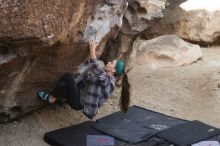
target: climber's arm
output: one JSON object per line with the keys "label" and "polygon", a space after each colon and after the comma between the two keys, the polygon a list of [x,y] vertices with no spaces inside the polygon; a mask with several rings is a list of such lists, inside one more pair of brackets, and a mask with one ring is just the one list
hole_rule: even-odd
{"label": "climber's arm", "polygon": [[92,40],[89,40],[90,56],[91,61],[92,60],[96,59],[96,48],[98,44],[96,43],[95,42],[95,41],[91,39]]}

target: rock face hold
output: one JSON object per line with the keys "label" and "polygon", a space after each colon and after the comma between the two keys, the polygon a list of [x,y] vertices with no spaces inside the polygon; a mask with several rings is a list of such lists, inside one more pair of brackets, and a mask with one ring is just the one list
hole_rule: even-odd
{"label": "rock face hold", "polygon": [[122,19],[124,15],[125,10],[127,9],[128,4],[126,1],[125,3],[117,5],[111,6],[105,5],[97,10],[95,14],[93,15],[93,19],[88,21],[87,23],[88,23],[84,32],[83,40],[88,42],[89,39],[94,39],[95,41],[95,42],[99,43],[103,40],[102,39],[106,37],[106,34],[110,33],[111,30],[115,27],[121,28],[122,24]]}
{"label": "rock face hold", "polygon": [[135,34],[136,33],[143,31],[155,23],[155,20],[157,20],[163,17],[163,15],[166,5],[167,0],[155,0],[157,1],[149,0],[129,0],[129,7],[125,14],[125,19],[127,20],[128,24],[131,29],[131,33]]}
{"label": "rock face hold", "polygon": [[172,35],[164,35],[166,36],[161,36],[157,38],[150,40],[139,40],[141,39],[136,40],[135,45],[133,46],[135,46],[137,50],[136,63],[140,65],[147,65],[151,67],[176,67],[184,65],[188,65],[196,61],[203,56],[202,53],[201,49],[198,45],[194,45],[186,42],[176,36]]}
{"label": "rock face hold", "polygon": [[106,3],[111,4],[118,5],[122,5],[125,1],[126,0],[105,0]]}

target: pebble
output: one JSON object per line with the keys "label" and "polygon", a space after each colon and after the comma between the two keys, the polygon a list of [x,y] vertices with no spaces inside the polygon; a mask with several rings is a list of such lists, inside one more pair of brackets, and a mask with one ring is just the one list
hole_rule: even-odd
{"label": "pebble", "polygon": [[175,110],[171,109],[170,108],[170,112],[175,112]]}

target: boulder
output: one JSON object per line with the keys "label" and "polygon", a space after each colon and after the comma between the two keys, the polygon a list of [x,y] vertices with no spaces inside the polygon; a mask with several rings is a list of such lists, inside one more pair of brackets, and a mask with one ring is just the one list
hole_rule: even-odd
{"label": "boulder", "polygon": [[20,56],[29,55],[45,47],[51,46],[60,41],[64,41],[70,31],[75,28],[84,11],[86,5],[85,0],[76,1],[72,0],[49,0],[45,1],[43,0],[22,0],[18,1],[16,0],[5,0],[0,2],[0,19],[1,17],[0,26],[1,24],[0,33],[0,38],[1,42],[8,46],[8,48],[16,50],[16,51]]}
{"label": "boulder", "polygon": [[36,94],[37,90],[46,89],[51,90],[60,76],[66,72],[74,73],[77,68],[84,60],[88,58],[88,39],[93,38],[100,43],[98,54],[102,54],[103,50],[103,47],[108,39],[117,35],[119,30],[122,25],[122,18],[127,7],[127,3],[119,4],[106,4],[101,0],[82,0],[78,1],[72,0],[51,0],[45,1],[29,0],[31,1],[24,0],[20,1],[12,0],[8,0],[0,2],[0,17],[2,21],[0,22],[3,27],[0,28],[0,85],[0,123],[3,122],[15,119],[23,115],[31,112],[43,106],[43,102],[37,99]]}
{"label": "boulder", "polygon": [[[198,43],[199,44],[211,44],[218,43],[220,36],[220,25],[219,27],[220,19],[220,10],[213,11],[205,10],[207,9],[202,9],[184,10],[183,8],[179,7],[171,7],[173,8],[166,9],[164,16],[158,23],[153,26],[147,31],[146,36],[148,38],[153,38],[162,35],[172,34],[189,41]],[[200,3],[202,2],[197,2]]]}
{"label": "boulder", "polygon": [[159,67],[176,67],[184,65],[188,65],[191,64],[196,61],[203,56],[201,49],[198,45],[196,45],[188,43],[174,35],[164,35],[166,36],[161,36],[157,38],[150,40],[146,40],[136,39],[134,47],[135,47],[137,51],[136,56],[136,63],[139,65],[146,65],[154,68]]}
{"label": "boulder", "polygon": [[[166,5],[167,0],[159,0],[155,1],[149,0],[142,1],[144,0],[128,0],[129,4],[128,10],[125,13],[125,22],[127,26],[125,28],[123,26],[123,32],[127,34],[136,34],[141,32],[148,28],[158,20],[163,17],[164,12]],[[126,28],[127,27],[127,30]]]}
{"label": "boulder", "polygon": [[88,58],[88,40],[93,39],[99,43],[97,50],[97,56],[103,59],[105,62],[119,57],[125,60],[127,66],[126,71],[129,71],[132,67],[136,58],[136,54],[137,50],[133,47],[133,43],[136,37],[151,26],[155,24],[163,15],[164,11],[167,6],[174,7],[183,1],[174,2],[170,0],[155,0],[157,1],[148,0],[144,1],[140,0],[128,0],[128,4],[125,0],[63,0],[49,0],[45,1],[41,0],[6,0],[0,2],[0,23],[2,27],[0,29],[0,122],[12,120],[45,105],[36,98],[36,92],[41,89],[51,89],[60,76],[66,72],[74,73],[79,65]]}

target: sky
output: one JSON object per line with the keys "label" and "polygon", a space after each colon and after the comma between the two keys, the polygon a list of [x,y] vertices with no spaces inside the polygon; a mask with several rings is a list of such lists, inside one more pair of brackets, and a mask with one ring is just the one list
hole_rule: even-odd
{"label": "sky", "polygon": [[209,11],[213,11],[220,10],[220,0],[189,0],[185,2],[186,3],[181,4],[181,8],[182,8],[188,11],[190,10],[201,9],[205,9]]}

